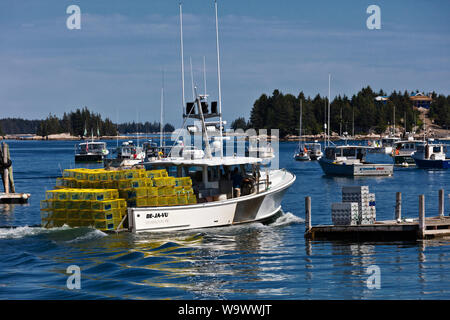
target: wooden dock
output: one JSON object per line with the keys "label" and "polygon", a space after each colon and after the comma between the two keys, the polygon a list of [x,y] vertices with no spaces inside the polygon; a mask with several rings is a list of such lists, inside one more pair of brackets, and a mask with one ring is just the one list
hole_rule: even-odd
{"label": "wooden dock", "polygon": [[4,189],[5,193],[0,193],[0,204],[7,203],[16,203],[20,204],[27,203],[31,195],[28,193],[16,193],[14,184],[12,162],[10,156],[9,147],[4,141],[0,150],[0,167],[1,175],[3,182]]}
{"label": "wooden dock", "polygon": [[313,240],[340,240],[363,241],[398,241],[407,240],[430,239],[441,237],[450,237],[450,216],[444,216],[444,190],[439,190],[439,215],[435,217],[425,217],[425,199],[424,195],[419,195],[419,217],[414,219],[401,219],[401,194],[397,193],[397,200],[395,214],[396,220],[377,221],[373,224],[361,225],[323,225],[311,226],[311,201],[310,197],[306,197],[305,202],[305,238]]}
{"label": "wooden dock", "polygon": [[8,204],[15,203],[20,204],[27,203],[30,196],[30,194],[26,193],[0,193],[0,204],[6,203]]}

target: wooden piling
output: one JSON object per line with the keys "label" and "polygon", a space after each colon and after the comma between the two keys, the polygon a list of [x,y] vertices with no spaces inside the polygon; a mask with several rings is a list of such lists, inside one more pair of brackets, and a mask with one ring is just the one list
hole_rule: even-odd
{"label": "wooden piling", "polygon": [[311,197],[307,196],[306,198],[305,196],[305,232],[309,232],[311,229]]}
{"label": "wooden piling", "polygon": [[3,156],[2,163],[4,167],[3,172],[3,181],[5,193],[7,194],[10,192],[9,183],[9,174],[8,169],[6,166],[6,165],[8,162],[7,144],[4,142],[2,146],[2,154]]}
{"label": "wooden piling", "polygon": [[444,217],[444,210],[445,206],[444,205],[445,198],[444,189],[440,189],[439,192],[439,217]]}
{"label": "wooden piling", "polygon": [[401,221],[401,214],[402,196],[401,192],[397,192],[396,195],[396,199],[395,216],[395,220],[397,221]]}
{"label": "wooden piling", "polygon": [[419,231],[418,229],[419,236],[422,240],[425,236],[426,225],[425,220],[425,196],[423,195],[419,195]]}

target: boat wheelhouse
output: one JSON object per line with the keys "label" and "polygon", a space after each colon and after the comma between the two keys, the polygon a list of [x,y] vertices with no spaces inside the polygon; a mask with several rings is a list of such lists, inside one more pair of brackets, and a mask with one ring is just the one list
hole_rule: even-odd
{"label": "boat wheelhouse", "polygon": [[450,169],[450,159],[446,158],[446,147],[442,144],[433,144],[425,143],[417,145],[416,151],[412,156],[416,164],[419,168],[430,169]]}
{"label": "boat wheelhouse", "polygon": [[394,164],[397,166],[403,166],[405,167],[410,166],[414,166],[415,162],[412,156],[416,150],[417,144],[423,144],[423,141],[408,139],[409,140],[398,141],[393,144],[391,156],[392,156],[394,160]]}
{"label": "boat wheelhouse", "polygon": [[146,170],[166,169],[169,175],[176,177],[190,177],[192,181],[192,186],[197,203],[176,206],[133,208],[128,208],[129,227],[132,232],[150,231],[149,232],[184,230],[196,228],[217,227],[253,222],[269,222],[278,217],[281,212],[281,202],[284,194],[295,181],[295,175],[285,170],[261,170],[261,163],[262,159],[249,157],[214,157],[208,158],[188,160],[181,158],[166,158],[145,163]]}
{"label": "boat wheelhouse", "polygon": [[400,141],[400,138],[391,136],[387,136],[381,139],[381,144],[382,148],[381,152],[385,154],[391,154],[392,152],[393,145],[397,142]]}
{"label": "boat wheelhouse", "polygon": [[368,148],[370,147],[346,145],[344,146],[329,146],[325,148],[324,156],[319,159],[319,163],[326,175],[349,176],[392,176],[393,172],[393,164],[384,164],[370,163],[366,161],[366,156]]}
{"label": "boat wheelhouse", "polygon": [[76,144],[75,158],[75,162],[102,162],[109,153],[105,142],[90,141],[88,142],[83,142],[77,145]]}

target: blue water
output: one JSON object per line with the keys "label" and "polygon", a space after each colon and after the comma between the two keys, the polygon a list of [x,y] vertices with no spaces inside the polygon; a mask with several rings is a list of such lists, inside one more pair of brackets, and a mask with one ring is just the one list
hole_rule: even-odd
{"label": "blue water", "polygon": [[[304,196],[312,196],[312,224],[331,224],[331,203],[341,201],[341,187],[345,185],[368,185],[376,195],[377,220],[393,219],[396,192],[401,190],[403,197],[403,216],[416,218],[418,211],[418,194],[425,194],[427,216],[437,215],[438,190],[444,188],[450,192],[450,171],[428,171],[412,168],[397,168],[392,178],[325,178],[317,162],[300,163],[291,159],[297,143],[280,143],[280,166],[292,171],[298,179],[288,191],[282,204],[284,214],[271,225],[253,224],[242,226],[160,234],[108,234],[89,228],[61,228],[49,230],[31,226],[40,224],[39,201],[43,199],[47,189],[52,189],[62,169],[74,167],[74,142],[60,141],[9,141],[13,160],[16,191],[32,193],[29,205],[0,205],[0,226],[21,226],[14,229],[0,228],[0,299],[450,299],[450,239],[408,242],[362,243],[315,241],[304,241]],[[68,290],[66,283],[69,276],[66,271],[70,265],[78,265],[81,271],[81,289]],[[380,268],[380,289],[368,289],[366,269],[373,264]],[[375,162],[391,161],[390,157],[383,155],[369,155]],[[107,143],[112,149],[117,143],[112,141]],[[446,198],[447,215],[450,205]]]}

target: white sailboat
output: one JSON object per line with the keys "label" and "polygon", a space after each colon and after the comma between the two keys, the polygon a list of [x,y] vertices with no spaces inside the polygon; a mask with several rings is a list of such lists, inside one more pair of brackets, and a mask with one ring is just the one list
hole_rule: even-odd
{"label": "white sailboat", "polygon": [[[161,207],[150,207],[128,208],[128,217],[129,229],[133,232],[158,232],[233,225],[258,221],[262,222],[274,219],[281,213],[281,202],[284,194],[296,179],[295,175],[283,169],[272,170],[260,170],[262,158],[229,155],[225,156],[223,152],[221,95],[220,84],[220,63],[218,35],[217,2],[215,3],[218,77],[219,95],[218,103],[219,109],[211,101],[211,110],[208,110],[208,104],[204,96],[195,94],[195,104],[189,103],[183,106],[184,117],[199,120],[202,125],[201,133],[205,143],[204,155],[200,158],[188,158],[171,154],[166,158],[152,160],[145,163],[146,169],[165,168],[169,172],[175,172],[177,177],[191,177],[194,191],[197,199],[197,204],[193,204]],[[214,144],[220,155],[212,155],[208,134],[206,127],[205,118],[219,118],[220,144]],[[182,35],[182,7],[180,3],[180,26]],[[184,113],[184,106],[188,109]],[[184,93],[184,80],[182,83]]]}
{"label": "white sailboat", "polygon": [[299,130],[299,142],[298,144],[296,153],[294,155],[294,159],[298,161],[310,161],[311,159],[308,151],[306,147],[302,142],[302,100],[300,100],[300,111]]}

